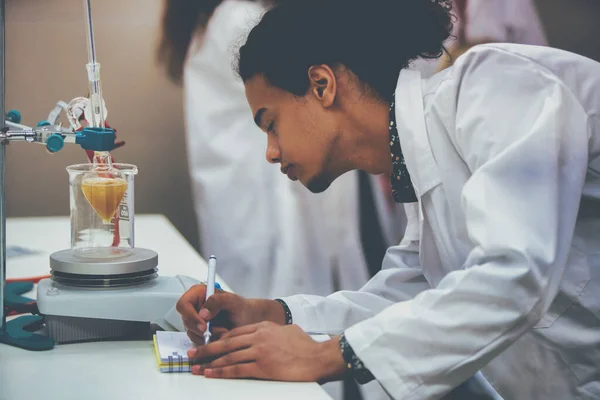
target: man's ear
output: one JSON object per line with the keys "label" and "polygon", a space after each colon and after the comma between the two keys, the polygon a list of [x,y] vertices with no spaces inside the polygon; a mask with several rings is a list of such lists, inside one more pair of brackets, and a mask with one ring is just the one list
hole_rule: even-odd
{"label": "man's ear", "polygon": [[337,84],[336,77],[332,69],[326,65],[320,65],[318,66],[311,66],[309,69],[308,74],[310,85],[310,91],[322,104],[326,108],[331,107],[334,103],[337,91]]}

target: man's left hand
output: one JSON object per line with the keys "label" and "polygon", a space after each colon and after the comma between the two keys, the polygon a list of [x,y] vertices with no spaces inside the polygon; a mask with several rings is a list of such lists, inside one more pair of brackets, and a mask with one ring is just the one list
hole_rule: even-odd
{"label": "man's left hand", "polygon": [[231,330],[216,341],[189,351],[188,355],[193,362],[192,373],[210,378],[252,378],[285,381],[325,382],[342,378],[345,371],[345,364],[340,350],[338,337],[320,343],[315,341],[299,327],[295,325],[280,326],[271,322],[262,322],[257,324],[249,325]]}

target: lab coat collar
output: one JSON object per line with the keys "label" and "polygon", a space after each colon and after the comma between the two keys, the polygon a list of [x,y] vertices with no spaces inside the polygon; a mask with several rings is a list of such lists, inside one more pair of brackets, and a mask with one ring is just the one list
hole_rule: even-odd
{"label": "lab coat collar", "polygon": [[440,174],[429,143],[424,114],[424,104],[420,72],[404,69],[400,74],[395,92],[396,104],[396,117],[400,142],[410,176],[417,196],[421,197],[429,190],[441,183]]}

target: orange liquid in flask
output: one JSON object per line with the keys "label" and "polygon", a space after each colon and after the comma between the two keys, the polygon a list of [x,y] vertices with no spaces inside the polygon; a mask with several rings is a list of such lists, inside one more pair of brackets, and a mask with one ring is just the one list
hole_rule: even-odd
{"label": "orange liquid in flask", "polygon": [[127,189],[127,183],[124,179],[104,178],[85,179],[82,183],[82,190],[84,195],[88,202],[99,216],[107,223],[112,219]]}

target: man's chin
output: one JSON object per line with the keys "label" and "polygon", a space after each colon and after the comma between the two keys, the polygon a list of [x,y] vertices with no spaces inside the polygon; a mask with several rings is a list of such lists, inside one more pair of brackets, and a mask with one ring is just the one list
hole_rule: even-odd
{"label": "man's chin", "polygon": [[315,194],[324,192],[331,184],[331,180],[324,176],[320,176],[312,179],[308,182],[305,184],[303,181],[302,183],[308,190]]}

